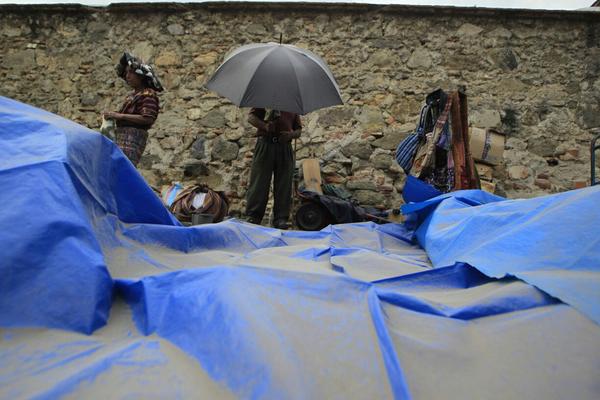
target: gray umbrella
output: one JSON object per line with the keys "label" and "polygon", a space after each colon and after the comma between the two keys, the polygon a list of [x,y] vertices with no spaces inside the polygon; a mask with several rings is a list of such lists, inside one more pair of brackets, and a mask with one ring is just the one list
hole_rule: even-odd
{"label": "gray umbrella", "polygon": [[227,98],[240,107],[259,107],[291,112],[303,115],[314,110],[334,105],[343,104],[336,81],[326,64],[320,57],[309,51],[291,45],[269,43],[265,44],[250,44],[238,48],[229,54],[206,84],[207,88],[214,91]]}

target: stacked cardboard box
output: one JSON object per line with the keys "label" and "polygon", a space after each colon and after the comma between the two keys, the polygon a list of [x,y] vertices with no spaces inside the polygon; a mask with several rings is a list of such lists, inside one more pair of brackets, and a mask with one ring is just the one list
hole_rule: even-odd
{"label": "stacked cardboard box", "polygon": [[495,192],[496,183],[493,179],[492,174],[493,176],[493,166],[481,163],[476,162],[475,165],[477,171],[480,179],[481,189],[488,192],[493,193]]}
{"label": "stacked cardboard box", "polygon": [[496,183],[493,178],[493,172],[494,166],[500,164],[502,161],[505,142],[505,134],[499,131],[491,128],[486,129],[471,127],[469,129],[469,141],[471,153],[475,161],[475,166],[480,179],[482,190],[492,193],[495,191]]}

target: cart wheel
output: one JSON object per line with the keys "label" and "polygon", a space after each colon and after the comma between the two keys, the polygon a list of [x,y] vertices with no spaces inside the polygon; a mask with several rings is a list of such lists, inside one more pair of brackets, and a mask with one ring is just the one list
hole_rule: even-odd
{"label": "cart wheel", "polygon": [[328,225],[330,220],[329,212],[319,204],[311,202],[308,202],[300,206],[295,216],[296,224],[299,229],[307,231],[316,231],[320,230]]}

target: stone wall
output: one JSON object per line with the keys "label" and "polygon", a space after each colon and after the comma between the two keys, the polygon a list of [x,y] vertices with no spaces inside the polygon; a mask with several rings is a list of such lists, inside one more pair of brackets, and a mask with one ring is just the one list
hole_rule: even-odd
{"label": "stone wall", "polygon": [[167,91],[161,95],[162,110],[139,168],[150,184],[157,187],[174,181],[201,181],[228,192],[233,201],[234,212],[242,207],[254,143],[253,130],[246,122],[247,110],[241,110],[202,87],[227,52],[243,44],[278,40],[281,31],[285,42],[309,49],[323,57],[338,80],[345,104],[303,116],[304,133],[297,145],[297,160],[313,156],[321,158],[324,181],[344,185],[359,202],[388,208],[399,205],[404,176],[393,160],[393,149],[414,126],[426,93],[438,88],[451,89],[465,85],[468,96],[470,124],[499,128],[508,134],[503,164],[494,169],[498,195],[522,197],[567,190],[589,183],[589,145],[593,128],[600,127],[600,13],[498,10],[431,7],[317,4],[208,3],[192,5],[114,5],[104,9],[78,6],[0,6],[0,94],[44,108],[97,129],[100,111],[117,109],[128,90],[115,75],[113,66],[126,48],[156,65]]}

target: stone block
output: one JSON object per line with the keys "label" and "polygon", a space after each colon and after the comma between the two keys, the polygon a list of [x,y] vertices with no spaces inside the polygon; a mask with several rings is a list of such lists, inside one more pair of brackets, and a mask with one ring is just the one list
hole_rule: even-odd
{"label": "stone block", "polygon": [[182,25],[175,23],[176,24],[171,24],[167,26],[167,31],[172,35],[179,36],[177,35],[182,35],[185,33],[184,28]]}
{"label": "stone block", "polygon": [[164,67],[171,66],[179,64],[181,60],[179,55],[173,51],[166,51],[162,53],[155,59],[155,64],[160,67]]}
{"label": "stone block", "polygon": [[204,114],[201,109],[197,108],[191,108],[187,110],[187,118],[192,120],[193,121],[194,121],[201,118]]}
{"label": "stone block", "polygon": [[488,33],[489,36],[492,37],[508,39],[512,37],[512,32],[504,27],[500,27],[495,29]]}
{"label": "stone block", "polygon": [[353,193],[353,198],[361,205],[366,205],[377,206],[385,203],[385,196],[382,194],[374,191],[368,190],[355,190]]}
{"label": "stone block", "polygon": [[580,125],[587,129],[591,128],[600,127],[600,104],[596,103],[589,102],[581,105],[578,110],[578,114],[580,115]]}
{"label": "stone block", "polygon": [[340,163],[336,162],[329,162],[325,163],[320,163],[322,164],[321,169],[322,173],[330,174],[335,173],[341,174],[342,176],[346,176],[345,170],[345,166]]}
{"label": "stone block", "polygon": [[99,96],[94,93],[84,93],[81,95],[81,99],[80,101],[83,106],[94,106],[98,103],[100,99]]}
{"label": "stone block", "polygon": [[23,35],[27,35],[32,32],[31,31],[29,27],[25,25],[21,26],[11,26],[7,24],[3,26],[2,27],[0,31],[2,35],[13,38],[18,37]]}
{"label": "stone block", "polygon": [[525,166],[520,165],[516,165],[514,166],[510,166],[508,169],[508,174],[511,179],[515,180],[526,179],[529,175],[529,168]]}
{"label": "stone block", "polygon": [[55,88],[54,82],[52,80],[48,79],[45,79],[40,82],[40,84],[41,90],[46,93],[48,93],[52,92]]}
{"label": "stone block", "polygon": [[456,33],[459,37],[468,36],[466,37],[473,36],[478,36],[483,30],[484,29],[478,26],[469,23],[465,23],[460,27]]}
{"label": "stone block", "polygon": [[347,145],[342,148],[342,153],[347,157],[356,157],[363,160],[368,160],[372,152],[372,149],[369,143],[365,141],[357,141]]}
{"label": "stone block", "polygon": [[344,184],[342,183],[346,182],[346,178],[339,174],[334,172],[330,172],[332,173],[323,173],[323,179],[325,183]]}
{"label": "stone block", "polygon": [[397,148],[399,143],[407,137],[409,133],[405,131],[397,130],[390,130],[386,132],[385,131],[384,136],[371,142],[372,146],[383,149],[393,151]]}
{"label": "stone block", "polygon": [[546,179],[541,179],[539,178],[534,180],[534,184],[542,189],[547,190],[551,189],[552,186],[550,181]]}
{"label": "stone block", "polygon": [[513,95],[517,93],[524,92],[530,87],[524,83],[520,80],[516,78],[505,78],[501,79],[498,83],[498,89],[509,93]]}
{"label": "stone block", "polygon": [[376,184],[371,180],[358,180],[352,179],[354,180],[348,180],[346,184],[346,187],[351,190],[370,190],[372,191],[377,189]]}
{"label": "stone block", "polygon": [[74,118],[73,117],[73,105],[71,99],[67,97],[66,99],[61,102],[60,103],[58,107],[58,114],[68,119]]}
{"label": "stone block", "polygon": [[486,109],[484,110],[475,110],[471,112],[469,116],[470,124],[477,127],[484,128],[499,128],[501,125],[501,117],[499,111],[495,110]]}
{"label": "stone block", "polygon": [[225,116],[220,110],[214,110],[210,112],[199,121],[202,126],[209,128],[221,128],[225,126],[226,120]]}
{"label": "stone block", "polygon": [[570,153],[566,152],[565,153],[559,156],[559,159],[563,161],[574,161],[578,159],[579,158]]}
{"label": "stone block", "polygon": [[216,173],[214,169],[209,169],[209,175],[205,177],[198,181],[207,185],[212,189],[216,191],[223,191],[227,189],[224,184],[223,178],[220,174]]}
{"label": "stone block", "polygon": [[193,162],[185,165],[184,168],[184,177],[188,178],[202,176],[209,176],[209,169],[207,165],[203,162]]}
{"label": "stone block", "polygon": [[389,51],[385,50],[378,50],[369,58],[369,62],[373,65],[380,67],[386,67],[398,63],[397,56],[393,53]]}
{"label": "stone block", "polygon": [[174,150],[179,148],[181,144],[181,139],[176,135],[169,135],[171,136],[167,136],[163,139],[160,142],[161,147],[166,150]]}
{"label": "stone block", "polygon": [[[461,76],[461,71],[475,71],[481,68],[479,66],[482,61],[481,56],[477,55],[472,55],[458,54],[453,53],[444,55],[444,64],[448,71],[448,75],[458,78]],[[445,85],[439,85],[442,86],[447,86]]]}
{"label": "stone block", "polygon": [[548,180],[550,177],[551,176],[547,173],[539,173],[537,176],[537,178],[542,179]]}
{"label": "stone block", "polygon": [[154,46],[150,42],[146,41],[142,41],[136,43],[132,50],[133,54],[146,62],[150,62],[154,54]]}
{"label": "stone block", "polygon": [[412,69],[426,69],[432,66],[432,59],[431,55],[429,51],[423,48],[416,48],[412,53],[407,63],[407,66]]}
{"label": "stone block", "polygon": [[213,146],[211,154],[213,159],[224,161],[229,161],[233,160],[237,158],[239,149],[236,143],[232,142],[219,138],[213,141]]}
{"label": "stone block", "polygon": [[12,69],[21,71],[22,70],[28,71],[35,66],[35,50],[31,49],[26,49],[28,50],[23,50],[12,53],[6,54],[3,57],[3,67],[7,67]]}
{"label": "stone block", "polygon": [[378,154],[372,157],[371,160],[375,168],[383,170],[388,170],[391,165],[393,160],[393,156],[390,154],[384,153],[382,154]]}
{"label": "stone block", "polygon": [[216,63],[217,59],[219,58],[219,54],[213,51],[211,51],[206,53],[198,55],[198,56],[193,59],[193,62],[198,65],[205,67],[210,66]]}
{"label": "stone block", "polygon": [[150,170],[154,164],[156,164],[160,162],[160,157],[154,154],[147,154],[147,153],[142,155],[139,162],[138,167],[139,169],[143,169]]}
{"label": "stone block", "polygon": [[267,34],[267,30],[263,24],[255,23],[253,23],[247,26],[245,31],[249,34],[254,35],[263,36]]}
{"label": "stone block", "polygon": [[200,137],[195,140],[190,149],[191,156],[196,159],[201,159],[205,158],[205,139],[202,137]]}
{"label": "stone block", "polygon": [[368,106],[363,108],[357,118],[365,131],[375,131],[381,129],[385,126],[384,118],[380,108],[376,107]]}
{"label": "stone block", "polygon": [[87,31],[91,38],[95,41],[99,41],[104,39],[107,35],[110,30],[110,26],[106,23],[102,21],[91,21],[87,26]]}
{"label": "stone block", "polygon": [[[243,137],[246,133],[246,129],[239,127],[241,128],[233,129],[226,129],[226,130],[224,134],[225,139],[229,140],[230,141],[237,141]],[[253,130],[249,132],[247,132],[248,136],[249,136],[253,134]]]}
{"label": "stone block", "polygon": [[508,48],[504,48],[506,49],[501,49],[495,50],[491,52],[491,57],[492,61],[496,64],[496,66],[503,70],[508,71],[513,70],[517,68],[519,64],[518,60],[512,49]]}
{"label": "stone block", "polygon": [[577,148],[571,148],[566,150],[566,153],[569,154],[575,158],[578,158],[579,156],[579,149]]}
{"label": "stone block", "polygon": [[537,138],[531,138],[529,142],[527,147],[528,151],[543,157],[549,157],[554,155],[558,144],[554,139],[543,137],[539,137]]}
{"label": "stone block", "polygon": [[374,39],[371,43],[371,46],[375,48],[399,49],[402,48],[402,42],[396,38],[391,37],[391,38],[386,36],[386,37]]}

